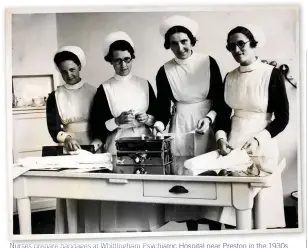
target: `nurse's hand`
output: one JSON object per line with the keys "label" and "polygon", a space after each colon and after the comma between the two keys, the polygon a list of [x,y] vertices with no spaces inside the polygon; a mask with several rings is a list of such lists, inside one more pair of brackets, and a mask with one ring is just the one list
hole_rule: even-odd
{"label": "nurse's hand", "polygon": [[196,127],[196,132],[200,134],[204,134],[209,128],[211,123],[210,119],[206,117],[207,118],[204,118],[198,121],[197,128]]}
{"label": "nurse's hand", "polygon": [[133,111],[125,111],[121,113],[121,115],[115,118],[115,121],[118,126],[124,124],[128,124],[132,123],[133,119],[134,121],[134,116]]}
{"label": "nurse's hand", "polygon": [[145,113],[138,113],[135,115],[135,119],[140,123],[146,123],[148,119],[148,115]]}
{"label": "nurse's hand", "polygon": [[252,139],[246,142],[242,148],[243,149],[245,149],[248,154],[252,154],[255,153],[256,150],[259,145],[258,141],[256,140],[258,139],[253,138]]}
{"label": "nurse's hand", "polygon": [[78,149],[82,149],[81,148],[77,141],[72,138],[71,136],[68,136],[65,138],[64,145],[68,151],[77,151]]}
{"label": "nurse's hand", "polygon": [[217,142],[218,147],[220,154],[224,156],[230,153],[233,149],[233,147],[229,145],[227,141],[223,139],[219,139]]}

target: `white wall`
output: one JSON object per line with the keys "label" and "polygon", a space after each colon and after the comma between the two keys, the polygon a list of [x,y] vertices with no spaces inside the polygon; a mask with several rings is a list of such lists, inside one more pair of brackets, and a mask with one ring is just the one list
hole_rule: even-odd
{"label": "white wall", "polygon": [[[132,13],[120,12],[116,13],[71,13],[51,14],[43,14],[14,16],[13,23],[13,74],[29,74],[42,73],[46,67],[48,71],[55,70],[52,61],[55,50],[64,45],[78,45],[85,51],[87,58],[87,65],[82,71],[83,78],[94,86],[98,86],[104,81],[113,75],[113,69],[111,65],[104,61],[102,51],[102,42],[105,36],[111,32],[121,30],[127,32],[135,42],[136,59],[133,65],[133,73],[149,80],[155,88],[155,76],[160,66],[166,61],[173,57],[172,52],[163,48],[163,39],[159,33],[159,24],[165,18],[175,13],[169,12],[143,12]],[[232,57],[225,48],[227,34],[233,26],[249,24],[259,25],[263,30],[267,39],[265,46],[259,49],[258,54],[262,59],[276,60],[279,64],[288,63],[297,82],[299,78],[298,64],[297,23],[298,19],[296,10],[286,8],[276,9],[249,9],[245,11],[228,11],[214,10],[203,12],[180,12],[176,13],[192,17],[199,23],[200,30],[197,43],[194,51],[208,53],[216,59],[221,69],[223,77],[230,70],[237,66]],[[286,204],[290,204],[288,197],[291,191],[297,190],[297,94],[300,89],[295,89],[286,83],[290,104],[290,122],[285,131],[278,136],[281,155],[287,158],[287,168],[283,175],[283,185],[285,193]],[[18,52],[14,51],[14,47],[18,47]]]}
{"label": "white wall", "polygon": [[58,76],[52,60],[54,53],[58,46],[57,43],[57,37],[56,14],[14,14],[12,17],[12,70],[13,76],[22,75],[20,76],[29,75],[33,75],[54,74]]}

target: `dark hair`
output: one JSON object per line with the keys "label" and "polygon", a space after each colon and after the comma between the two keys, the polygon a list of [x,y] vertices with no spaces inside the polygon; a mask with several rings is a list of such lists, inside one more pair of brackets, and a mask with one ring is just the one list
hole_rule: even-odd
{"label": "dark hair", "polygon": [[171,28],[170,28],[165,35],[165,40],[164,45],[165,49],[169,49],[170,47],[170,36],[176,33],[186,33],[189,38],[191,42],[192,46],[196,46],[195,45],[197,41],[196,37],[193,36],[191,32],[186,28],[182,26],[175,26]]}
{"label": "dark hair", "polygon": [[61,62],[62,63],[64,61],[71,60],[76,64],[79,66],[81,66],[81,63],[79,59],[74,53],[68,51],[64,51],[57,53],[54,57],[54,62],[57,66],[58,68]]}
{"label": "dark hair", "polygon": [[245,35],[250,41],[250,46],[251,48],[255,48],[257,46],[258,42],[259,41],[256,41],[253,35],[250,30],[242,26],[237,26],[237,27],[231,30],[228,34],[227,41],[227,45],[229,42],[229,40],[231,36],[237,33],[241,33]]}
{"label": "dark hair", "polygon": [[113,58],[113,52],[117,50],[124,51],[128,51],[133,59],[135,59],[134,50],[130,43],[124,40],[117,40],[110,45],[108,54],[103,58],[106,60],[106,61],[111,63]]}

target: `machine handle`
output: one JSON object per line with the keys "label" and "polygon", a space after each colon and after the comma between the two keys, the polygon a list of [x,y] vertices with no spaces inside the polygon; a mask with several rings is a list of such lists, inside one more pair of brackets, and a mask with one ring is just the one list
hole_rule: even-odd
{"label": "machine handle", "polygon": [[128,180],[126,179],[109,179],[109,183],[120,184],[127,184],[128,182]]}
{"label": "machine handle", "polygon": [[170,193],[181,194],[187,193],[189,192],[185,187],[178,185],[174,186],[169,190]]}

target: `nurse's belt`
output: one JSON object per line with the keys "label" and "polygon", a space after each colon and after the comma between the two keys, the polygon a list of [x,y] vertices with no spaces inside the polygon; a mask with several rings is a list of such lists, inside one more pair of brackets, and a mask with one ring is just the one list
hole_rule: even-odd
{"label": "nurse's belt", "polygon": [[223,169],[234,170],[246,170],[251,164],[252,166],[252,161],[246,151],[240,149],[236,149],[231,151],[228,155],[224,156],[220,155],[218,150],[203,154],[187,160],[184,163],[184,167],[192,171],[193,175],[197,175],[208,170],[219,170]]}

